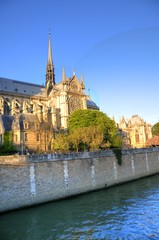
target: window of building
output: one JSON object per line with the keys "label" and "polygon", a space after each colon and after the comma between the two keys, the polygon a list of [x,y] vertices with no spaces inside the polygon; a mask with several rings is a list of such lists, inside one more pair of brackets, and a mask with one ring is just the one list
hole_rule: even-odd
{"label": "window of building", "polygon": [[20,108],[17,102],[15,105],[15,107],[18,111]]}
{"label": "window of building", "polygon": [[33,113],[33,105],[31,103],[29,110],[30,113]]}
{"label": "window of building", "polygon": [[28,122],[24,122],[24,129],[28,129]]}
{"label": "window of building", "polygon": [[136,143],[139,143],[139,135],[138,131],[136,131],[135,136]]}
{"label": "window of building", "polygon": [[40,134],[38,132],[36,135],[36,141],[40,141]]}
{"label": "window of building", "polygon": [[8,114],[7,115],[10,113],[10,109],[9,105],[10,107],[9,100],[6,99],[6,101],[4,101],[4,114]]}
{"label": "window of building", "polygon": [[28,141],[28,133],[26,133],[25,132],[24,137],[25,142]]}

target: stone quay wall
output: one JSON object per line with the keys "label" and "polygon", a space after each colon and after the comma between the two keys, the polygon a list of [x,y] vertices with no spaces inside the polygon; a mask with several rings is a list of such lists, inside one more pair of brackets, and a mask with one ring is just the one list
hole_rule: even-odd
{"label": "stone quay wall", "polygon": [[118,162],[114,154],[111,150],[95,152],[74,153],[66,154],[52,154],[19,156],[21,155],[7,156],[0,156],[0,212],[2,212],[34,205],[50,201],[61,199],[87,192],[105,188],[144,177],[159,173],[159,148],[147,148],[143,149],[122,150],[122,165],[118,165]]}

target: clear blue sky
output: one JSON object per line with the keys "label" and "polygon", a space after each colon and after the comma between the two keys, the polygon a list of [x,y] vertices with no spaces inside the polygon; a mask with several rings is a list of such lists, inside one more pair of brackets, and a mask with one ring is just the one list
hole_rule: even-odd
{"label": "clear blue sky", "polygon": [[73,70],[75,67],[77,77],[84,75],[86,90],[90,89],[90,94],[92,98],[98,105],[103,112],[107,113],[110,117],[114,116],[117,123],[123,114],[126,119],[136,114],[142,117],[146,122],[154,124],[159,120],[159,11],[159,0],[13,0],[0,0],[0,76],[13,79],[40,84],[45,84],[45,76],[47,57],[48,37],[49,29],[51,29],[52,38],[53,58],[57,83],[61,81],[62,69],[64,67],[68,77],[72,76]]}

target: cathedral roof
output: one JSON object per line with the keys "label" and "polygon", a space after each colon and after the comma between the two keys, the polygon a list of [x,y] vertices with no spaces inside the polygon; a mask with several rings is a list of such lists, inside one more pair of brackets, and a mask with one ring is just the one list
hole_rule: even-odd
{"label": "cathedral roof", "polygon": [[[14,129],[18,129],[20,128],[22,130],[26,129],[29,130],[35,131],[36,130],[43,130],[41,129],[46,130],[50,128],[50,127],[49,123],[45,121],[42,121],[40,122],[37,115],[36,114],[28,113],[25,113],[17,115],[14,119],[13,124]],[[25,123],[29,124],[28,125],[28,126],[29,127],[25,128]]]}
{"label": "cathedral roof", "polygon": [[30,83],[14,80],[6,78],[0,77],[0,91],[5,92],[18,94],[31,95],[37,95],[44,96],[46,94],[45,91],[45,87],[41,85]]}
{"label": "cathedral roof", "polygon": [[29,113],[24,113],[26,114],[20,114],[19,116],[19,120],[17,121],[20,121],[20,125],[21,129],[24,129],[24,121],[28,123],[29,125],[29,129],[31,129],[29,130],[34,129],[35,123],[38,123],[39,121],[37,115]]}
{"label": "cathedral roof", "polygon": [[99,110],[99,108],[92,100],[88,99],[86,100],[87,108],[90,109],[94,109]]}
{"label": "cathedral roof", "polygon": [[86,98],[86,104],[88,109],[100,110],[99,109],[99,108],[96,104],[96,103],[92,101],[91,97],[87,95]]}
{"label": "cathedral roof", "polygon": [[137,115],[133,115],[131,119],[129,120],[128,124],[131,125],[140,125],[144,124],[144,120],[140,117]]}
{"label": "cathedral roof", "polygon": [[24,129],[24,121],[28,123],[29,125],[29,130],[32,130],[30,129],[34,130],[35,128],[35,123],[39,123],[38,131],[39,130],[46,130],[50,128],[50,126],[48,122],[44,121],[39,122],[38,116],[36,114],[26,113],[25,114],[21,114],[19,115],[20,125],[21,129]]}
{"label": "cathedral roof", "polygon": [[12,123],[14,119],[14,117],[13,116],[5,115],[1,115],[1,117],[0,122],[1,120],[4,127],[4,130],[7,131],[7,132],[12,130]]}
{"label": "cathedral roof", "polygon": [[30,122],[39,122],[38,118],[36,114],[28,113],[24,113],[19,115],[21,121],[25,121],[23,120]]}

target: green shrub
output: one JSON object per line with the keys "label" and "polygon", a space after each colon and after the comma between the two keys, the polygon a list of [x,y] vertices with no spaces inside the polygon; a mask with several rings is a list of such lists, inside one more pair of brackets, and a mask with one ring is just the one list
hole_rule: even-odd
{"label": "green shrub", "polygon": [[12,132],[8,132],[4,134],[4,144],[0,145],[0,155],[11,155],[17,153],[17,150],[13,144],[12,136]]}

